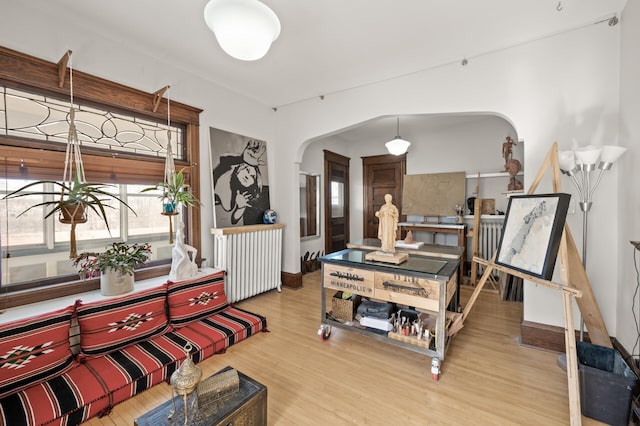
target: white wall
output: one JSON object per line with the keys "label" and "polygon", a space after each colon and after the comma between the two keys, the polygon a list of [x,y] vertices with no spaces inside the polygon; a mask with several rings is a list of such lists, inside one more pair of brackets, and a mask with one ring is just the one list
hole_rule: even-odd
{"label": "white wall", "polygon": [[[618,296],[616,306],[618,328],[616,336],[629,351],[636,355],[640,352],[640,348],[635,345],[638,338],[636,322],[640,317],[640,294],[634,294],[639,284],[634,262],[634,256],[640,269],[640,252],[634,250],[629,241],[640,241],[640,192],[639,188],[640,180],[640,140],[640,83],[638,77],[640,73],[640,0],[629,0],[622,14],[620,93],[620,145],[625,146],[628,150],[614,167],[619,167],[618,184],[619,207],[614,218],[619,223],[617,244],[619,255],[613,267],[621,272],[618,281],[611,281],[610,286],[617,287]],[[631,307],[635,307],[635,320]]]}
{"label": "white wall", "polygon": [[[472,59],[466,67],[453,64],[382,83],[325,96],[324,100],[315,99],[279,109],[276,115],[279,145],[289,147],[280,158],[283,165],[278,168],[277,180],[289,186],[273,200],[285,208],[293,204],[286,195],[295,193],[297,166],[304,151],[304,142],[379,116],[388,115],[471,112],[490,112],[506,117],[513,124],[519,138],[525,139],[525,189],[529,185],[554,141],[558,141],[561,149],[568,149],[574,141],[580,144],[616,144],[618,137],[617,125],[619,56],[618,49],[620,25],[611,27],[605,25],[592,25],[566,33]],[[610,219],[618,200],[616,189],[617,172],[615,168],[600,184],[598,199],[590,214],[590,262],[587,269],[594,291],[610,334],[616,335],[616,310],[617,290],[610,284],[618,281],[618,271],[612,267],[618,259],[617,224]],[[556,325],[563,325],[561,298],[557,292],[527,284],[525,291],[524,320]],[[290,232],[285,235],[285,270],[297,270],[295,264],[299,259],[297,235]],[[579,248],[582,242],[580,215],[572,215],[568,220]],[[539,189],[539,193],[552,190],[548,172]],[[295,211],[282,215],[286,223],[295,223]],[[358,194],[361,190],[352,179],[351,190]],[[572,192],[568,181],[562,180],[565,191]],[[362,213],[354,209],[351,216],[355,219]],[[352,165],[352,176],[358,176],[358,170]],[[300,147],[295,154],[291,149],[292,145]]]}

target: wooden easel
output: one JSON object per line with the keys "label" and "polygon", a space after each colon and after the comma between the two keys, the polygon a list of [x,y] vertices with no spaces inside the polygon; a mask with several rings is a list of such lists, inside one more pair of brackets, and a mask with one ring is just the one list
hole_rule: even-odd
{"label": "wooden easel", "polygon": [[[590,339],[595,344],[607,347],[612,347],[612,345],[576,247],[566,222],[558,254],[560,261],[561,283],[540,279],[510,268],[495,264],[495,253],[489,261],[474,256],[473,261],[486,266],[485,270],[481,278],[458,321],[464,322],[492,271],[496,269],[538,284],[561,291],[563,299],[565,341],[570,417],[570,425],[581,425],[581,419],[576,342],[573,314],[572,297],[575,298],[588,330]],[[561,191],[557,144],[554,143],[543,163],[527,194],[534,194],[547,169],[551,168],[554,193]]]}
{"label": "wooden easel", "polygon": [[[472,254],[471,269],[470,274],[469,285],[474,286],[477,284],[478,278],[478,271],[480,263],[475,260],[479,255],[480,226],[482,210],[482,200],[479,196],[480,173],[478,173],[477,181],[475,190],[476,198],[474,201],[474,217],[473,228],[469,231],[467,235],[472,237],[472,242],[471,246]],[[488,280],[494,290],[497,290],[498,288],[493,276],[489,276]]]}

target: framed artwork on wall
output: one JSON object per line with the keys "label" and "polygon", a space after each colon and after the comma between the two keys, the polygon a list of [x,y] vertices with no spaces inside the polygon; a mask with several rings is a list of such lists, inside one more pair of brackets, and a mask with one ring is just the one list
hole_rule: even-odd
{"label": "framed artwork on wall", "polygon": [[560,193],[543,194],[516,196],[510,197],[503,226],[502,235],[497,249],[495,263],[514,269],[533,276],[548,280],[552,277],[570,200],[570,194]]}
{"label": "framed artwork on wall", "polygon": [[258,224],[262,224],[264,211],[270,209],[267,161],[267,149],[266,142],[256,139],[228,132],[210,127],[210,156],[212,168],[214,211],[215,227],[220,228],[225,227]]}

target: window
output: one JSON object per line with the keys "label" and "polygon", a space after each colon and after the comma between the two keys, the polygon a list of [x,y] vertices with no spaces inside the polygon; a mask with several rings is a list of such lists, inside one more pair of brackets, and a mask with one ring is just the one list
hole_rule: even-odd
{"label": "window", "polygon": [[[34,208],[19,216],[26,209],[42,200],[40,194],[9,200],[1,199],[5,195],[31,181],[45,179],[62,179],[69,120],[69,76],[61,65],[50,63],[0,47],[0,181],[0,239],[2,258],[0,289],[0,306],[5,307],[50,298],[50,293],[41,288],[56,283],[55,297],[97,287],[97,282],[80,282],[69,258],[70,225],[61,224],[53,216],[44,221],[44,208]],[[88,181],[109,184],[109,188],[133,208],[137,216],[114,201],[107,211],[110,233],[102,219],[90,213],[87,223],[76,225],[78,251],[102,250],[113,241],[151,242],[153,252],[151,264],[145,270],[136,272],[136,279],[168,274],[172,246],[169,242],[169,219],[161,214],[161,203],[156,194],[139,190],[163,180],[167,139],[167,102],[156,94],[146,93],[73,70],[75,120],[81,147],[85,174]],[[171,100],[171,139],[176,168],[181,169],[195,194],[199,197],[198,140],[199,109]],[[186,242],[200,251],[200,215],[198,207],[183,210]],[[30,290],[13,295],[12,290]]]}

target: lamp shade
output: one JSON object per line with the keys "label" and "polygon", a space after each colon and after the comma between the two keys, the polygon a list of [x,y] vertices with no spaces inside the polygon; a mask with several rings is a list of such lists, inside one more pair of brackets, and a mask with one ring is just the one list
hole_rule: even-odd
{"label": "lamp shade", "polygon": [[600,157],[601,149],[591,145],[589,145],[584,147],[580,147],[575,150],[576,159],[578,164],[591,165],[595,165]]}
{"label": "lamp shade", "polygon": [[389,153],[395,155],[401,155],[405,153],[408,149],[411,144],[409,141],[404,140],[399,137],[397,137],[392,140],[386,143],[385,145]]}
{"label": "lamp shade", "polygon": [[572,171],[575,167],[575,159],[574,152],[570,150],[565,151],[559,151],[558,156],[559,166],[561,170],[566,171]]}
{"label": "lamp shade", "polygon": [[601,161],[607,163],[613,163],[625,152],[627,148],[618,146],[611,146],[607,145],[602,147],[601,157]]}
{"label": "lamp shade", "polygon": [[248,61],[257,60],[263,57],[268,51],[272,43],[279,36],[281,27],[278,17],[269,7],[257,0],[212,0],[205,6],[204,13],[205,21],[215,36],[222,49],[228,54],[236,59]]}

